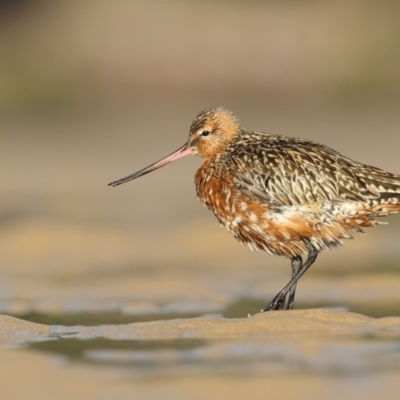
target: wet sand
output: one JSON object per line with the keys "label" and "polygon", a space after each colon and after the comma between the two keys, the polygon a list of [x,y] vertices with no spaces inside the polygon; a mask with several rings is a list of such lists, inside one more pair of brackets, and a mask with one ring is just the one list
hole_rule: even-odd
{"label": "wet sand", "polygon": [[[287,312],[262,313],[245,319],[225,319],[217,316],[137,323],[124,325],[82,326],[49,326],[31,323],[7,316],[0,316],[0,342],[3,348],[21,346],[26,349],[1,351],[2,374],[0,380],[3,390],[12,398],[72,398],[129,398],[133,395],[142,398],[218,398],[228,396],[237,400],[249,394],[254,398],[265,398],[266,390],[269,396],[288,396],[296,390],[296,398],[337,398],[334,391],[339,389],[346,394],[373,400],[378,394],[394,400],[397,395],[400,361],[398,355],[398,342],[400,335],[400,317],[376,319],[348,312],[316,309]],[[24,384],[17,384],[22,377]],[[10,372],[18,368],[18,374]]]}

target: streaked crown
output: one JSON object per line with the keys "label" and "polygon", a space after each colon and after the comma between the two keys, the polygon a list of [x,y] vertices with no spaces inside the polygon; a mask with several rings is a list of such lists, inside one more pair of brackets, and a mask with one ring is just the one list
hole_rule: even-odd
{"label": "streaked crown", "polygon": [[213,156],[219,152],[230,143],[233,138],[240,133],[242,129],[238,120],[234,114],[228,110],[222,107],[220,108],[207,108],[200,113],[193,121],[190,128],[189,140],[188,141],[189,146],[193,148],[195,153],[199,154],[202,158],[208,158]]}

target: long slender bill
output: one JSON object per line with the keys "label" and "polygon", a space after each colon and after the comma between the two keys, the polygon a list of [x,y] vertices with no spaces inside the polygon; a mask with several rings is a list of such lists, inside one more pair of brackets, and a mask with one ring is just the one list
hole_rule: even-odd
{"label": "long slender bill", "polygon": [[164,166],[185,156],[193,154],[192,149],[185,144],[174,152],[158,161],[132,174],[113,182],[109,183],[108,186],[114,187],[135,179],[140,177],[153,171]]}

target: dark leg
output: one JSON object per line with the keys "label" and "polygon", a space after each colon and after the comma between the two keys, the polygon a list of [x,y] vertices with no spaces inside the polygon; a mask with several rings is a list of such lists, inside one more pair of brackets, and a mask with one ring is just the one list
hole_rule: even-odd
{"label": "dark leg", "polygon": [[315,261],[318,255],[318,251],[315,248],[307,238],[303,238],[303,242],[304,242],[307,248],[308,252],[308,257],[304,264],[300,268],[295,275],[289,282],[274,298],[270,303],[263,311],[269,311],[282,309],[286,297],[288,293],[307,270]]}
{"label": "dark leg", "polygon": [[[302,266],[302,260],[301,256],[296,256],[294,257],[293,257],[291,262],[292,272],[292,279],[295,277]],[[289,293],[289,297],[287,307],[288,311],[289,310],[293,309],[295,294],[296,290],[297,282],[291,288]]]}
{"label": "dark leg", "polygon": [[[301,256],[296,256],[291,259],[292,272],[292,279],[293,279],[300,269],[302,265],[302,260]],[[287,309],[293,309],[295,295],[297,283],[295,283],[290,290],[289,295],[289,297],[287,305]],[[284,308],[286,297],[285,298],[281,298],[275,309],[276,310],[280,310]]]}

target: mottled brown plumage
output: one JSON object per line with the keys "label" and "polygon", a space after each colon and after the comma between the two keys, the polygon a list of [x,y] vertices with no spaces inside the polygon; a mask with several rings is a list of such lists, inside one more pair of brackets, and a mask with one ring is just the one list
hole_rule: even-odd
{"label": "mottled brown plumage", "polygon": [[[376,225],[375,218],[400,212],[400,176],[352,160],[324,145],[307,140],[259,132],[245,132],[232,112],[222,108],[204,110],[192,122],[188,142],[169,156],[125,178],[109,184],[115,186],[141,176],[170,162],[189,154],[198,154],[204,159],[195,176],[196,191],[201,202],[212,211],[222,226],[226,227],[236,239],[253,250],[264,250],[269,253],[289,257],[292,261],[292,279],[268,306],[266,310],[282,309],[289,292],[287,308],[292,309],[297,281],[314,261],[320,251],[341,244],[343,240],[351,238],[354,232],[362,232],[364,228]],[[301,257],[306,252],[308,257],[304,264]]]}

